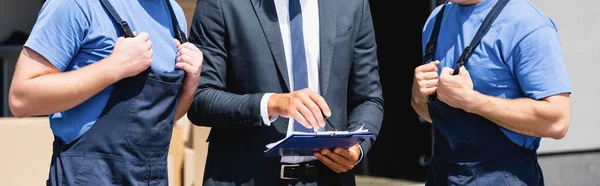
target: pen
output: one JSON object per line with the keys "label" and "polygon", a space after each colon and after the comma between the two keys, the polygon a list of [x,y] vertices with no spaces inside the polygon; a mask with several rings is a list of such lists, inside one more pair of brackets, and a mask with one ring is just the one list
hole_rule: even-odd
{"label": "pen", "polygon": [[335,130],[333,131],[338,131],[331,123],[329,120],[329,118],[323,114],[323,116],[327,124],[328,124]]}

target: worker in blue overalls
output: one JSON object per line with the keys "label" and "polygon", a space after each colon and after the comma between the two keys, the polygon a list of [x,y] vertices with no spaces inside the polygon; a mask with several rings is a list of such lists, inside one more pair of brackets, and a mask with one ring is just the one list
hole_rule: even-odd
{"label": "worker in blue overalls", "polygon": [[203,60],[202,53],[192,44],[186,42],[185,33],[181,28],[187,28],[182,9],[172,0],[47,0],[43,6],[33,29],[18,60],[10,90],[10,109],[16,117],[49,115],[50,126],[55,136],[52,158],[47,185],[167,185],[167,157],[174,120],[183,117],[188,109],[198,84],[201,65]]}
{"label": "worker in blue overalls", "polygon": [[415,111],[423,118],[432,123],[434,144],[427,177],[426,185],[544,185],[543,175],[537,160],[537,150],[543,137],[562,139],[566,134],[570,119],[569,98],[571,91],[556,26],[549,17],[527,0],[451,0],[439,6],[432,12],[423,29],[424,63],[415,69],[411,103]]}

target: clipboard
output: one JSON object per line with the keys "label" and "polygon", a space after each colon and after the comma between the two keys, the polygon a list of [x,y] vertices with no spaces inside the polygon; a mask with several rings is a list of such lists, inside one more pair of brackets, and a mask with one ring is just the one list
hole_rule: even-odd
{"label": "clipboard", "polygon": [[284,156],[313,156],[313,152],[317,151],[321,149],[338,147],[347,148],[351,147],[365,140],[374,135],[374,132],[362,131],[357,132],[335,131],[331,131],[327,132],[307,133],[294,133],[282,140],[278,142],[272,147],[265,151],[265,157]]}

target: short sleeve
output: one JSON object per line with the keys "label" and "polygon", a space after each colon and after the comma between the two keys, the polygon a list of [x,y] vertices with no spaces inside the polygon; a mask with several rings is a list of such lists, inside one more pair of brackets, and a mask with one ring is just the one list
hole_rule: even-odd
{"label": "short sleeve", "polygon": [[564,61],[561,45],[557,30],[553,27],[549,26],[543,26],[526,35],[515,47],[511,53],[508,63],[511,64],[519,84],[526,96],[535,99],[541,99],[550,96],[562,93],[570,93],[571,89],[566,67]]}
{"label": "short sleeve", "polygon": [[82,9],[75,0],[49,0],[44,5],[40,11],[36,22],[27,41],[26,40],[25,46],[35,51],[44,57],[60,71],[65,71],[71,60],[78,52],[83,42],[89,26],[89,22]]}

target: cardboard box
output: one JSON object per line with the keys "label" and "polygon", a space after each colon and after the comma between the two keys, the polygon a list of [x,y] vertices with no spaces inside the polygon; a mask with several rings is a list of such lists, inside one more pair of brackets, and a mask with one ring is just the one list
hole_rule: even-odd
{"label": "cardboard box", "polygon": [[[49,126],[49,119],[46,117],[37,117],[17,118],[8,117],[4,118],[0,118],[0,147],[2,147],[2,153],[0,153],[0,179],[3,185],[44,185],[48,177],[48,173],[52,154],[52,144],[54,140],[54,136]],[[183,130],[182,126],[174,125],[168,159],[169,167],[169,181],[170,185],[181,186],[183,183],[184,153],[185,143],[183,139]]]}
{"label": "cardboard box", "polygon": [[175,124],[173,128],[173,132],[170,144],[169,153],[168,157],[173,159],[169,163],[169,167],[172,168],[172,172],[170,172],[169,177],[170,183],[172,179],[172,185],[178,186],[182,186],[183,172],[184,151],[183,128],[179,125]]}
{"label": "cardboard box", "polygon": [[174,163],[175,159],[174,156],[170,155],[169,154],[167,159],[168,165],[168,185],[174,186],[177,185],[176,182],[176,178],[174,174],[175,174],[175,167]]}
{"label": "cardboard box", "polygon": [[197,184],[194,184],[196,171],[194,170],[196,169],[195,164],[195,158],[196,158],[194,149],[186,147],[184,150],[184,161],[185,159],[184,166],[184,173],[183,186],[188,186],[201,185],[201,183]]}
{"label": "cardboard box", "polygon": [[187,116],[185,116],[178,121],[176,125],[180,127],[184,131],[183,138],[188,140],[184,140],[185,148],[184,152],[185,156],[184,161],[183,186],[199,186],[203,184],[204,166],[205,168],[206,159],[208,151],[208,144],[206,141],[208,137],[210,131],[210,127],[202,127],[193,125],[187,118]]}
{"label": "cardboard box", "polygon": [[194,173],[195,177],[194,178],[194,186],[198,186],[202,185],[203,181],[204,169],[206,163],[206,159],[208,152],[208,144],[206,141],[210,132],[210,128],[208,127],[193,126],[193,131],[192,135],[193,139],[193,148],[195,152],[194,154],[195,158],[194,161],[195,166]]}
{"label": "cardboard box", "polygon": [[52,153],[52,145],[54,138],[49,126],[49,119],[46,117],[33,117],[29,118],[0,118],[0,146],[2,149],[0,155],[0,177],[1,185],[9,185],[14,186],[45,185],[48,178],[50,164]]}

